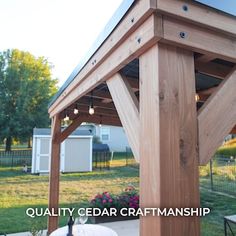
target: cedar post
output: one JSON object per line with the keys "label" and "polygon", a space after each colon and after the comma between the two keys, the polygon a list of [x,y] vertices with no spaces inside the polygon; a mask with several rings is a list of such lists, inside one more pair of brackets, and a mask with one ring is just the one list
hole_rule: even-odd
{"label": "cedar post", "polygon": [[[154,46],[144,53],[140,58],[140,167],[140,187],[141,207],[158,207],[162,208],[199,207],[199,183],[198,168],[197,145],[197,120],[195,96],[195,87],[194,62],[193,53],[176,47],[159,44]],[[141,236],[151,235],[162,236],[200,236],[200,217],[157,217],[155,216],[141,217],[141,224],[140,228]]]}
{"label": "cedar post", "polygon": [[[51,141],[51,156],[50,173],[49,194],[49,207],[50,211],[53,207],[54,208],[56,213],[58,211],[59,199],[59,187],[60,167],[60,139],[59,139],[61,131],[61,121],[59,117],[59,115],[55,115],[52,119]],[[58,217],[51,217],[51,215],[48,219],[48,234],[49,234],[58,228]]]}

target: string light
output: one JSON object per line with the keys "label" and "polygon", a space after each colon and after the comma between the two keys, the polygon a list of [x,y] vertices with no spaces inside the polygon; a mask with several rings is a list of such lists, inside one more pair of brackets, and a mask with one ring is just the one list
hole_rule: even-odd
{"label": "string light", "polygon": [[79,112],[78,108],[77,103],[74,109],[74,113],[75,115],[79,113]]}
{"label": "string light", "polygon": [[197,103],[200,99],[199,95],[197,93],[195,96],[195,100]]}
{"label": "string light", "polygon": [[99,127],[102,127],[102,116],[100,114],[100,120]]}
{"label": "string light", "polygon": [[90,100],[89,113],[91,115],[93,115],[95,112],[93,104],[93,90],[91,93]]}
{"label": "string light", "polygon": [[89,114],[92,115],[93,115],[95,111],[94,112],[94,108],[93,105],[90,105],[89,110]]}
{"label": "string light", "polygon": [[69,121],[70,119],[67,113],[67,111],[64,119],[64,121]]}

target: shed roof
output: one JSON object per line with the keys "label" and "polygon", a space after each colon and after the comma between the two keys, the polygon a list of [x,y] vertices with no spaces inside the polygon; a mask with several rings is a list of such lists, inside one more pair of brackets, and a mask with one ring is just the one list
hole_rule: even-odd
{"label": "shed roof", "polygon": [[[51,129],[49,128],[34,128],[33,131],[33,135],[41,135],[50,136],[51,134]],[[78,136],[92,136],[90,132],[91,131],[83,130],[78,130],[78,129],[74,131],[71,135]]]}

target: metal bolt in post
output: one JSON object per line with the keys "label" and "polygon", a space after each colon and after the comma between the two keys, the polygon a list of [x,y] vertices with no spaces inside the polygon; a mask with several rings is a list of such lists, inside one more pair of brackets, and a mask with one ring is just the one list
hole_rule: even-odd
{"label": "metal bolt in post", "polygon": [[180,31],[179,36],[184,39],[185,37],[186,39],[187,34],[185,32],[181,32]]}
{"label": "metal bolt in post", "polygon": [[188,6],[187,5],[183,5],[182,9],[185,11],[188,11]]}

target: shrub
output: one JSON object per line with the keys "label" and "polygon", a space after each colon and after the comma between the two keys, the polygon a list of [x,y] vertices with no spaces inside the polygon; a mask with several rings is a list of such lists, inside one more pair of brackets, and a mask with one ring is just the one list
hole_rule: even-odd
{"label": "shrub", "polygon": [[139,208],[139,196],[137,190],[132,186],[128,186],[122,193],[118,195],[114,195],[110,193],[106,192],[102,193],[103,194],[98,194],[90,201],[91,207],[103,209],[106,208],[114,208],[118,209],[125,208],[132,208],[136,209]]}

